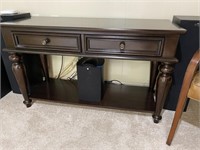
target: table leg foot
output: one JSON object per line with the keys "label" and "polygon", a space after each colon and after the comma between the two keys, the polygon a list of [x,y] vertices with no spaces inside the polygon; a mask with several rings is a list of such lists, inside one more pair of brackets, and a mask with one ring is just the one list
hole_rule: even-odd
{"label": "table leg foot", "polygon": [[162,116],[152,115],[154,122],[155,123],[159,123],[159,122],[162,118]]}
{"label": "table leg foot", "polygon": [[26,100],[23,101],[23,102],[26,106],[28,108],[32,106],[32,100],[30,99]]}

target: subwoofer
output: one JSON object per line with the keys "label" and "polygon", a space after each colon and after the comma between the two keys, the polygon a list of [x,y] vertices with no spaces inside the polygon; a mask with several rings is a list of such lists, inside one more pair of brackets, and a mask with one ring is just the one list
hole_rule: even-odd
{"label": "subwoofer", "polygon": [[100,102],[102,98],[103,94],[103,69],[104,59],[98,58],[81,58],[77,63],[77,67],[78,85],[78,91],[79,99],[83,101],[96,102]]}

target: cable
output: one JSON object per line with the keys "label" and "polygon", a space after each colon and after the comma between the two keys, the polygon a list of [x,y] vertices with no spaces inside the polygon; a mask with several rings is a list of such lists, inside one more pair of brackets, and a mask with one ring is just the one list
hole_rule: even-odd
{"label": "cable", "polygon": [[67,65],[64,70],[63,70],[61,74],[64,74],[71,66],[72,68],[73,62],[73,60],[69,65],[68,63],[68,67]]}
{"label": "cable", "polygon": [[77,76],[77,72],[73,72],[71,76],[66,79],[71,80],[72,80]]}
{"label": "cable", "polygon": [[74,79],[77,75],[77,71],[76,73],[75,71],[73,76],[71,76],[71,79]]}
{"label": "cable", "polygon": [[123,83],[121,81],[117,80],[112,80],[108,81],[105,81],[109,83],[117,82],[121,85],[123,85]]}
{"label": "cable", "polygon": [[76,66],[77,60],[75,57],[70,64],[63,70],[61,74],[61,78],[63,78],[63,77],[68,75]]}

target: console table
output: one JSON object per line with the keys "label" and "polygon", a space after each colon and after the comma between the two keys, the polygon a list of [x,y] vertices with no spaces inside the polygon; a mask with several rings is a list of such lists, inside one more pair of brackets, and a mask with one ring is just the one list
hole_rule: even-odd
{"label": "console table", "polygon": [[[1,23],[2,33],[6,46],[5,51],[10,52],[9,58],[13,63],[12,68],[20,88],[20,90],[24,98],[24,104],[29,108],[32,104],[32,99],[51,100],[55,102],[63,102],[77,104],[85,104],[94,106],[120,109],[124,109],[153,112],[153,119],[156,124],[161,120],[161,112],[172,81],[173,64],[179,62],[175,57],[176,49],[180,34],[184,33],[187,31],[174,25],[168,20],[129,19],[94,18],[76,18],[54,17],[31,17],[30,19]],[[149,87],[144,87],[124,85],[119,85],[106,83],[104,96],[101,102],[95,103],[84,102],[79,100],[77,92],[77,81],[72,81],[49,78],[46,56],[51,54],[58,55],[65,55],[81,57],[89,57],[132,60],[138,60],[151,61],[151,70]],[[45,82],[30,85],[26,75],[26,70],[23,63],[22,53],[36,54],[40,55],[42,67],[37,68],[43,70],[45,78]]]}

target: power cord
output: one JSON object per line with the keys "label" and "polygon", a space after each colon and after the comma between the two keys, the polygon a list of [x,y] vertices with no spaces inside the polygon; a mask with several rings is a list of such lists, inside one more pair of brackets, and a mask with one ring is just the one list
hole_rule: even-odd
{"label": "power cord", "polygon": [[120,84],[120,85],[124,85],[123,84],[121,81],[117,80],[109,80],[111,81],[106,81],[104,82],[111,83],[116,83],[116,82]]}
{"label": "power cord", "polygon": [[[76,57],[65,67],[63,67],[64,65],[64,58],[62,55],[61,60],[61,65],[58,75],[54,78],[59,79],[61,79],[65,77],[66,76],[76,68],[76,64],[78,60]],[[66,79],[71,78],[69,79],[76,77],[76,70],[75,72],[71,74],[71,76]]]}
{"label": "power cord", "polygon": [[66,79],[71,80],[72,80],[77,76],[77,72],[73,72],[71,76]]}
{"label": "power cord", "polygon": [[61,60],[61,65],[60,70],[58,74],[57,79],[59,79],[60,78],[63,66],[63,61],[64,63],[63,57],[62,55]]}
{"label": "power cord", "polygon": [[78,59],[74,58],[71,63],[67,66],[65,68],[61,73],[60,79],[61,78],[62,78],[66,76],[74,69],[75,69],[76,66],[77,60]]}

